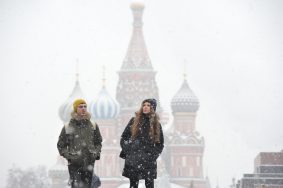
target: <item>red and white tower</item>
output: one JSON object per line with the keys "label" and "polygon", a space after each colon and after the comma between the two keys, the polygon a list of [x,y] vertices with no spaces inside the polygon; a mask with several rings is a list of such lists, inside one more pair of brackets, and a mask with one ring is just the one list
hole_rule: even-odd
{"label": "red and white tower", "polygon": [[121,126],[122,130],[128,122],[130,118],[134,115],[134,112],[138,110],[141,103],[145,98],[154,98],[159,101],[158,89],[155,78],[156,73],[153,68],[147,50],[143,34],[143,25],[142,18],[144,7],[144,3],[135,2],[131,4],[131,10],[132,10],[134,19],[133,24],[133,31],[126,55],[121,68],[119,72],[119,79],[118,84],[116,90],[116,98],[120,105],[121,109],[119,119],[119,123]]}
{"label": "red and white tower", "polygon": [[174,119],[173,124],[173,128],[172,132],[170,136],[168,147],[170,155],[169,165],[170,169],[169,173],[171,182],[181,185],[185,187],[204,188],[208,188],[208,180],[204,178],[202,165],[203,161],[204,143],[204,138],[200,136],[196,129],[195,123],[196,119],[197,112],[199,108],[199,103],[198,99],[190,88],[186,79],[185,78],[182,86],[173,98],[171,102],[171,106]]}

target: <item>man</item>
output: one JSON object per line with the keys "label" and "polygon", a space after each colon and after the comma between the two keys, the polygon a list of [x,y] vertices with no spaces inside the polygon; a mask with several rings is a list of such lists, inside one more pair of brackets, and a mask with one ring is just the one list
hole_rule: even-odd
{"label": "man", "polygon": [[90,115],[87,111],[87,105],[84,99],[76,99],[73,104],[73,110],[69,124],[64,126],[59,137],[57,145],[60,155],[61,155],[68,160],[68,167],[70,178],[70,183],[72,188],[90,188],[92,179],[95,160],[99,160],[100,158],[101,146],[102,138],[97,124],[90,121]]}

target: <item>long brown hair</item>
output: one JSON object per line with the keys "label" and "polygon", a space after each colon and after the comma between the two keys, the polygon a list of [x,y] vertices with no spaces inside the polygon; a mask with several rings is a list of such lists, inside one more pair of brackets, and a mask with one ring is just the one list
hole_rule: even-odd
{"label": "long brown hair", "polygon": [[[151,138],[154,143],[160,143],[160,129],[159,116],[154,110],[152,106],[151,105],[149,114],[146,114],[149,116],[150,126],[149,132],[150,140]],[[140,108],[139,111],[136,112],[136,116],[135,116],[133,124],[131,128],[131,134],[133,139],[135,139],[139,133],[141,125],[142,125],[143,106],[144,103],[142,103]]]}

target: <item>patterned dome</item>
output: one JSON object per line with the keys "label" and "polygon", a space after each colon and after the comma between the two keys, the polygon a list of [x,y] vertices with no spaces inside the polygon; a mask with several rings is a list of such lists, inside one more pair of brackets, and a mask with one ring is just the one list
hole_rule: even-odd
{"label": "patterned dome", "polygon": [[196,112],[199,108],[199,103],[198,99],[190,88],[188,84],[186,79],[185,79],[181,87],[177,93],[176,93],[171,102],[171,106],[173,113],[178,112]]}
{"label": "patterned dome", "polygon": [[104,85],[101,90],[96,101],[92,101],[89,106],[90,107],[89,110],[92,115],[93,118],[96,119],[110,119],[115,118],[117,117],[119,113],[120,107],[117,101],[112,98],[106,89]]}
{"label": "patterned dome", "polygon": [[74,100],[78,99],[79,98],[84,98],[80,85],[78,80],[77,78],[75,85],[75,86],[71,94],[67,100],[60,106],[59,110],[59,114],[60,118],[64,123],[68,123],[69,122],[71,118],[71,114],[73,110],[73,104]]}

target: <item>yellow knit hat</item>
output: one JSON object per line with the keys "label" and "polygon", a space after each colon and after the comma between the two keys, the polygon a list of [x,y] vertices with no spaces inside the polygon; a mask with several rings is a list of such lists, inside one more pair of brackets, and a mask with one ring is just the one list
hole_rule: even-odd
{"label": "yellow knit hat", "polygon": [[85,100],[83,99],[76,99],[73,104],[73,108],[74,112],[77,112],[77,107],[81,104],[86,104]]}

